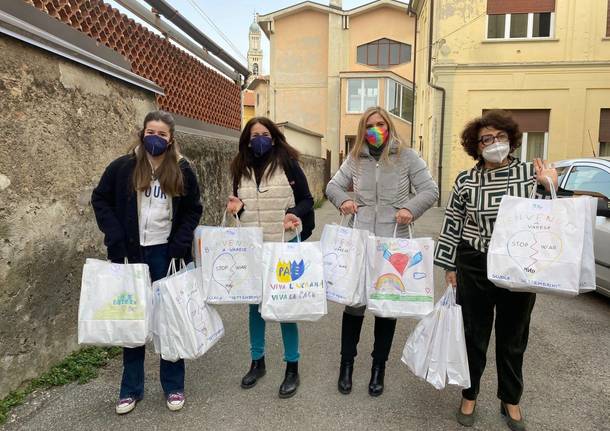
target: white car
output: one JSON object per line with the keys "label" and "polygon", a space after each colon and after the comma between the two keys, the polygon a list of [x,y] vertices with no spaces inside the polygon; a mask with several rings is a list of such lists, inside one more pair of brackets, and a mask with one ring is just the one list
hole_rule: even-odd
{"label": "white car", "polygon": [[566,160],[554,163],[559,175],[559,187],[563,189],[592,195],[598,198],[598,207],[594,243],[594,248],[596,267],[596,279],[597,291],[606,296],[610,297],[610,171],[610,158],[598,157]]}

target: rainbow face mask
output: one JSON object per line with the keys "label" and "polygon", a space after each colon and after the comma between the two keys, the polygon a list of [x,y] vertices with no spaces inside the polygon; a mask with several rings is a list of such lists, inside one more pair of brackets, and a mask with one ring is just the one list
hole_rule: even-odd
{"label": "rainbow face mask", "polygon": [[382,129],[376,126],[367,129],[365,137],[368,143],[373,146],[378,147],[382,146],[386,142],[388,137],[388,133],[387,129]]}

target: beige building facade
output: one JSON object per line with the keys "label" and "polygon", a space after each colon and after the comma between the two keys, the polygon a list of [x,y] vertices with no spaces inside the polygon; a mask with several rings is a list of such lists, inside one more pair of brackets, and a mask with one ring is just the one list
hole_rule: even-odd
{"label": "beige building facade", "polygon": [[472,166],[475,162],[464,153],[459,142],[460,133],[467,121],[482,114],[487,109],[502,108],[512,112],[524,133],[523,146],[515,155],[525,161],[539,156],[552,161],[594,155],[610,155],[610,27],[609,0],[474,0],[466,2],[457,0],[413,0],[412,7],[417,16],[418,40],[414,134],[415,146],[428,162],[441,188],[441,202],[445,204],[454,181],[459,172]]}
{"label": "beige building facade", "polygon": [[260,100],[264,98],[268,105],[259,107],[256,113],[267,111],[270,118],[277,122],[288,122],[322,135],[320,154],[324,155],[330,150],[332,171],[338,168],[340,156],[346,154],[353,142],[359,118],[364,110],[370,106],[381,105],[389,110],[400,135],[406,143],[410,143],[413,102],[413,50],[415,31],[415,18],[408,12],[408,4],[392,0],[378,0],[351,10],[342,10],[342,1],[332,0],[327,6],[308,1],[258,17],[258,24],[270,41],[270,73],[268,82],[254,82],[250,88],[255,87]]}

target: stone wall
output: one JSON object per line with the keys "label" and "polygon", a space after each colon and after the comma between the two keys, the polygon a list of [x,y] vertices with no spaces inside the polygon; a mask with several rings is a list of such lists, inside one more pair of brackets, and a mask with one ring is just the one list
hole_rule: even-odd
{"label": "stone wall", "polygon": [[[103,236],[98,230],[90,203],[90,196],[104,169],[112,160],[125,153],[148,111],[155,109],[154,95],[5,36],[0,36],[0,131],[0,299],[0,398],[25,380],[35,377],[78,347],[76,335],[81,273],[84,259],[88,257],[104,258]],[[176,133],[183,152],[195,164],[206,209],[201,223],[218,224],[231,187],[228,166],[237,149],[236,138],[213,138],[194,134]],[[315,198],[320,199],[323,191],[323,160],[303,156],[302,162]]]}

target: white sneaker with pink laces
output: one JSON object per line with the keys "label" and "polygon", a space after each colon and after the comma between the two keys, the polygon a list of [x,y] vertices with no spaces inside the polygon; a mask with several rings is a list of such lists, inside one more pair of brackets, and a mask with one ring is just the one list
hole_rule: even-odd
{"label": "white sneaker with pink laces", "polygon": [[184,403],[185,401],[185,397],[184,393],[180,392],[173,392],[175,393],[170,393],[167,397],[167,407],[172,411],[177,411],[183,408]]}
{"label": "white sneaker with pink laces", "polygon": [[137,401],[136,399],[131,397],[126,397],[128,398],[120,398],[116,405],[116,413],[120,415],[125,414],[130,412],[135,408]]}

